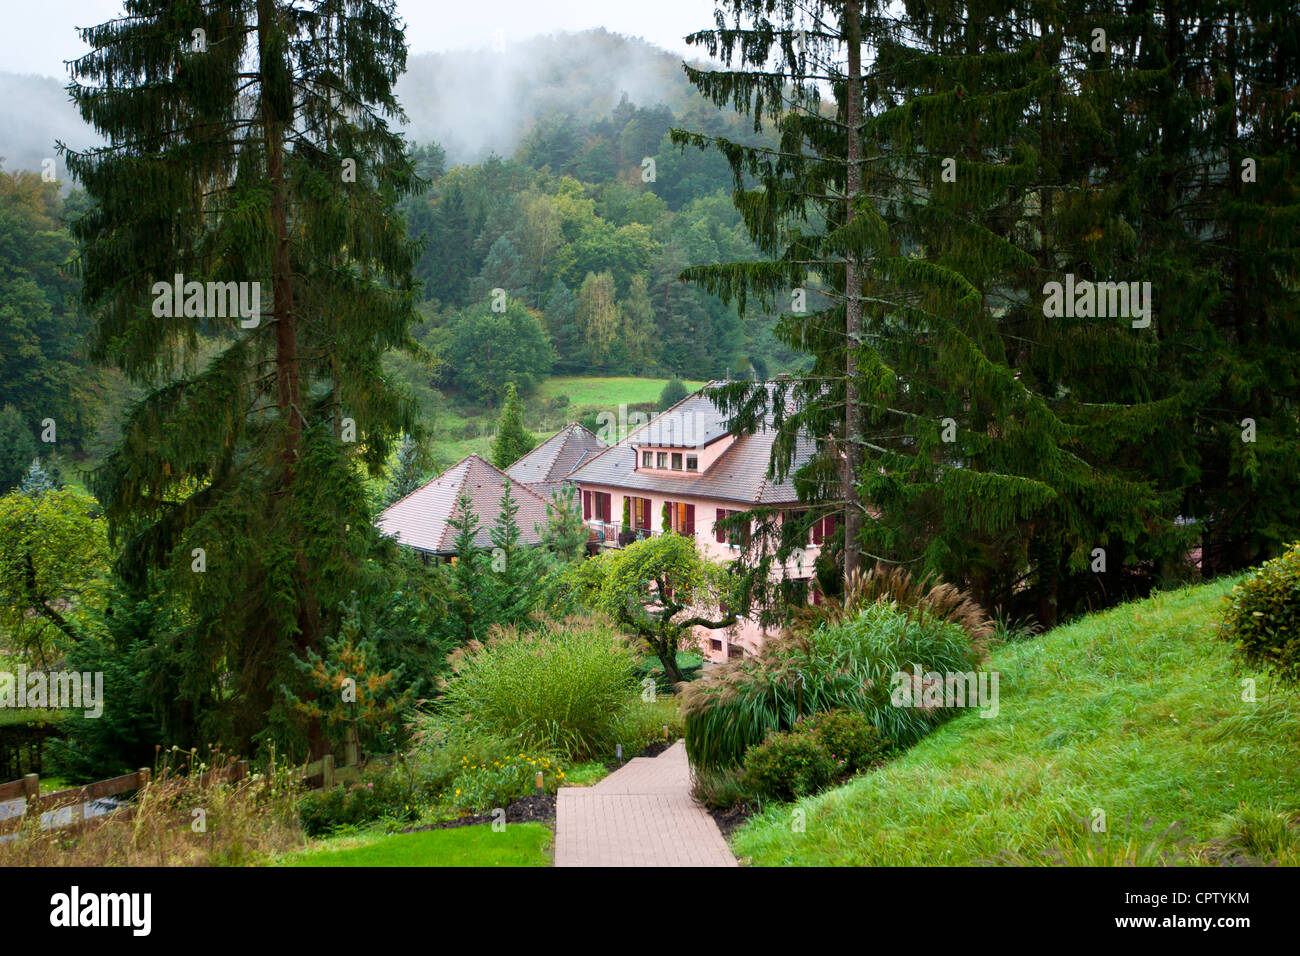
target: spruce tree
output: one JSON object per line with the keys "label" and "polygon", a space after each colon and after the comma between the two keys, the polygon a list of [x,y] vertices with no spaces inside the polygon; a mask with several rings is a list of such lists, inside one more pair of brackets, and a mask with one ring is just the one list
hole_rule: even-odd
{"label": "spruce tree", "polygon": [[[164,571],[191,611],[192,623],[179,638],[186,699],[217,702],[206,732],[243,743],[262,730],[288,659],[321,649],[321,635],[332,631],[371,532],[360,466],[376,476],[387,460],[392,438],[413,428],[409,410],[380,374],[381,354],[410,342],[413,246],[394,224],[396,202],[418,183],[389,120],[402,116],[391,89],[406,64],[404,34],[388,0],[217,0],[199,5],[156,0],[129,0],[125,17],[80,31],[91,52],[74,62],[70,92],[85,119],[103,133],[107,146],[64,156],[96,205],[74,227],[81,242],[84,298],[95,319],[91,351],[149,389],[124,426],[123,440],[94,478],[130,579]],[[259,313],[226,317],[189,283],[231,283]],[[177,315],[164,288],[180,275],[187,306]],[[318,757],[326,745],[317,720],[307,726],[309,749]]]}
{"label": "spruce tree", "polygon": [[524,456],[536,446],[537,439],[524,428],[522,416],[522,407],[514,382],[507,384],[505,401],[498,425],[498,431],[492,445],[492,463],[504,470]]}

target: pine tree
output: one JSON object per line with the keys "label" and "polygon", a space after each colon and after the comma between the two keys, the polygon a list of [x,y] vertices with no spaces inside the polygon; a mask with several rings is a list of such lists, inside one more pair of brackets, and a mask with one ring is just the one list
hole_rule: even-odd
{"label": "pine tree", "polygon": [[[218,0],[179,7],[167,0],[134,0],[130,16],[80,31],[93,51],[74,63],[71,93],[83,117],[105,135],[107,146],[82,153],[64,151],[69,168],[96,204],[73,229],[84,245],[82,264],[86,305],[94,312],[93,354],[151,389],[125,424],[123,441],[96,476],[96,490],[118,540],[124,542],[123,572],[138,578],[155,569],[169,575],[191,610],[194,624],[185,631],[186,694],[222,703],[214,727],[245,743],[263,727],[290,653],[320,652],[371,533],[358,464],[378,475],[395,435],[412,430],[411,412],[380,375],[380,356],[409,342],[414,247],[397,227],[395,203],[418,183],[389,117],[401,118],[391,90],[407,55],[401,27],[390,3],[377,0]],[[235,283],[252,315],[211,314],[200,284]],[[198,290],[179,315],[166,288],[177,275]],[[317,721],[306,732],[315,755],[325,746]]]}
{"label": "pine tree", "polygon": [[[767,150],[677,131],[677,143],[719,148],[734,168],[737,206],[768,261],[691,269],[686,274],[744,307],[748,295],[767,305],[818,286],[835,302],[830,308],[784,313],[777,330],[782,341],[813,356],[812,368],[788,387],[736,383],[718,393],[740,428],[753,428],[769,409],[778,420],[773,469],[781,477],[789,469],[800,432],[819,442],[821,454],[794,478],[804,500],[845,503],[844,565],[854,567],[854,553],[936,573],[975,590],[987,604],[1028,601],[1045,624],[1069,607],[1151,585],[1154,567],[1177,564],[1192,541],[1177,519],[1195,473],[1196,445],[1214,442],[1191,410],[1206,403],[1204,377],[1179,357],[1220,335],[1199,317],[1213,300],[1204,221],[1189,216],[1177,227],[1200,248],[1194,256],[1167,241],[1146,206],[1161,206],[1165,222],[1200,204],[1193,181],[1221,161],[1197,133],[1194,101],[1214,82],[1176,74],[1193,22],[1142,25],[1151,9],[989,2],[909,7],[900,18],[884,7],[843,2],[784,6],[740,0],[727,5],[738,22],[692,38],[749,70],[686,70],[704,94],[747,110],[782,133],[779,149]],[[1126,316],[1050,315],[1047,284],[1069,274],[1092,281],[1154,281],[1163,317],[1146,333]],[[1099,59],[1091,49],[1091,23],[1104,22],[1121,53]],[[791,521],[781,533],[780,554],[799,544],[805,531]],[[1145,121],[1134,96],[1164,105]],[[1292,339],[1295,324],[1279,316],[1273,332]],[[1174,142],[1182,153],[1165,161],[1152,152]],[[1295,433],[1291,423],[1272,422],[1274,439]],[[1215,40],[1187,62],[1213,60]],[[865,70],[854,61],[860,38],[869,54]],[[820,83],[831,91],[835,109],[823,108]],[[1256,393],[1258,407],[1279,408],[1272,396]],[[841,461],[853,477],[835,487]],[[1288,473],[1274,457],[1272,481]]]}
{"label": "pine tree", "polygon": [[404,435],[398,449],[395,469],[391,478],[385,499],[386,506],[418,489],[421,485],[422,471],[420,464],[420,449],[418,443],[409,435]]}
{"label": "pine tree", "polygon": [[498,425],[498,431],[492,445],[492,463],[504,470],[524,456],[536,446],[538,440],[524,428],[522,416],[522,406],[514,383],[509,383],[507,387],[505,401]]}
{"label": "pine tree", "polygon": [[547,330],[556,358],[556,368],[571,371],[582,368],[581,354],[582,340],[576,321],[576,299],[571,291],[558,276],[554,281],[548,294],[543,308]]}
{"label": "pine tree", "polygon": [[566,486],[553,491],[546,505],[547,521],[541,532],[540,546],[544,550],[554,555],[563,563],[572,563],[583,556],[589,536],[582,514],[577,488]]}
{"label": "pine tree", "polygon": [[487,562],[482,549],[476,542],[480,526],[478,517],[473,510],[473,499],[462,490],[448,524],[455,532],[454,547],[454,562],[451,575],[452,591],[449,602],[457,623],[457,635],[459,642],[464,643],[484,635],[489,621],[487,613],[492,603],[489,591]]}
{"label": "pine tree", "polygon": [[7,404],[0,411],[0,495],[19,485],[32,461],[37,455],[36,443],[29,428],[16,408]]}

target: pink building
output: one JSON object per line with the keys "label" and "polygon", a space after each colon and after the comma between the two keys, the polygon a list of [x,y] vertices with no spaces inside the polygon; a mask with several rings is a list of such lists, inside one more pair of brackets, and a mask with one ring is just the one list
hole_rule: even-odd
{"label": "pink building", "polygon": [[[739,437],[728,434],[725,417],[702,392],[696,392],[629,434],[625,439],[579,463],[567,477],[580,488],[584,517],[606,548],[623,546],[639,537],[671,531],[693,537],[703,553],[715,561],[726,562],[736,559],[739,544],[714,525],[726,515],[762,506],[800,510],[792,482],[775,483],[767,474],[775,432],[769,430]],[[756,650],[766,635],[756,620],[747,620],[728,630],[697,629],[705,658],[717,661]],[[795,554],[784,571],[793,580],[810,580],[821,540],[833,531],[833,516],[814,526],[807,548]],[[802,460],[812,455],[813,448],[809,441],[797,457]],[[623,528],[625,501],[630,528]]]}

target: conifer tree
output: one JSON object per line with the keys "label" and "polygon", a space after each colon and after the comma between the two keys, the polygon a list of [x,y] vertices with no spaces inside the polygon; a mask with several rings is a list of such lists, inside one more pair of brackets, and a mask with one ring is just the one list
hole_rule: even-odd
{"label": "conifer tree", "polygon": [[[330,630],[371,531],[358,464],[377,474],[388,457],[393,436],[414,430],[408,407],[381,377],[380,355],[410,342],[413,246],[394,224],[396,202],[417,184],[403,144],[387,122],[402,115],[391,90],[406,61],[405,39],[390,0],[225,0],[179,5],[163,0],[128,0],[125,16],[80,32],[92,51],[73,63],[72,98],[108,145],[64,157],[96,205],[74,226],[82,244],[83,295],[95,318],[91,351],[149,389],[125,425],[122,442],[96,476],[95,487],[123,551],[122,571],[134,580],[154,569],[166,572],[192,612],[193,624],[181,637],[185,695],[219,702],[209,731],[243,743],[262,730],[286,660],[315,649]],[[325,747],[318,720],[307,727],[309,747],[318,756]],[[231,289],[243,294],[244,312],[231,317]],[[176,297],[163,291],[178,275],[183,286]]]}
{"label": "conifer tree", "polygon": [[492,462],[497,467],[504,470],[524,456],[536,446],[538,440],[524,428],[522,416],[522,407],[514,382],[507,384],[505,401],[498,424],[498,431],[492,445]]}

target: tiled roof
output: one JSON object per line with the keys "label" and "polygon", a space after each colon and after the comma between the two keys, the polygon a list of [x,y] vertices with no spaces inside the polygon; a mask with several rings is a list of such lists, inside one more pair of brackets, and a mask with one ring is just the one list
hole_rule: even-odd
{"label": "tiled roof", "polygon": [[[515,480],[530,485],[543,485],[548,488],[566,478],[582,460],[606,448],[606,443],[580,424],[575,422],[569,424],[506,469],[506,474]],[[548,492],[537,489],[542,495]]]}
{"label": "tiled roof", "polygon": [[[736,438],[706,471],[697,475],[636,470],[636,446],[645,445],[660,418],[669,418],[670,422],[659,429],[658,434],[697,436],[691,445],[710,444],[718,427],[726,434],[726,420],[702,390],[689,396],[648,424],[632,432],[622,441],[577,467],[569,477],[580,483],[606,485],[628,489],[696,497],[714,498],[752,504],[789,504],[798,501],[793,485],[789,480],[777,484],[767,474],[776,432],[770,428]],[[812,441],[799,439],[793,467],[799,467],[811,458],[815,449]]]}
{"label": "tiled roof", "polygon": [[[391,505],[378,516],[377,525],[383,534],[394,537],[402,544],[428,553],[447,554],[454,550],[456,531],[450,524],[456,504],[462,492],[468,492],[472,501],[472,511],[478,516],[480,524],[475,540],[476,547],[491,547],[490,530],[497,525],[506,474],[476,454],[472,454],[435,478]],[[518,505],[517,521],[524,543],[537,544],[541,540],[535,526],[546,523],[545,499],[523,484],[511,479],[511,494]]]}

